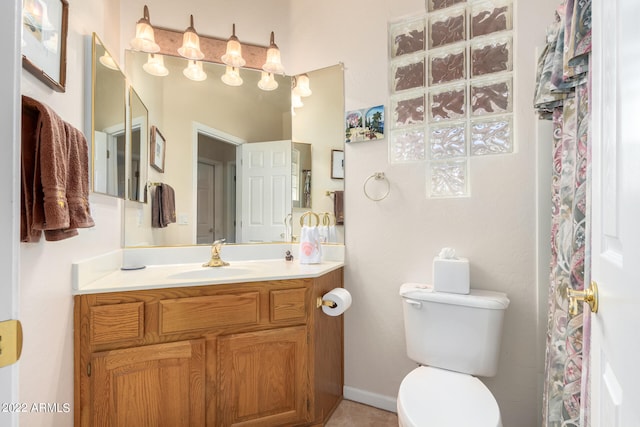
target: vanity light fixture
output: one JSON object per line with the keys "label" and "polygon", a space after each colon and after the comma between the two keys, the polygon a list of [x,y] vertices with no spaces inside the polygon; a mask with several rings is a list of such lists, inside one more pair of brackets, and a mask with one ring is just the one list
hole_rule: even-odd
{"label": "vanity light fixture", "polygon": [[261,74],[261,78],[258,83],[258,87],[262,90],[267,91],[271,91],[277,89],[279,85],[275,78],[273,74],[262,70]]}
{"label": "vanity light fixture", "polygon": [[203,69],[203,65],[201,61],[189,60],[189,64],[183,71],[184,75],[191,80],[196,81],[202,81],[206,80],[207,76]]}
{"label": "vanity light fixture", "polygon": [[300,108],[304,106],[300,96],[294,93],[292,93],[292,101],[291,99],[292,108]]}
{"label": "vanity light fixture", "polygon": [[270,35],[270,44],[267,53],[266,61],[262,68],[263,70],[273,74],[284,74],[284,68],[281,62],[281,55],[278,47],[274,41],[274,32],[272,31]]}
{"label": "vanity light fixture", "polygon": [[161,77],[166,76],[170,73],[164,64],[163,56],[159,54],[154,54],[152,53],[148,55],[148,61],[143,65],[143,69],[148,73],[154,76],[158,76]]}
{"label": "vanity light fixture", "polygon": [[190,60],[200,60],[204,58],[204,54],[200,49],[200,44],[199,37],[194,27],[193,14],[190,17],[190,26],[184,31],[183,38],[183,42],[182,46],[178,49],[178,53],[182,56]]}
{"label": "vanity light fixture", "polygon": [[227,85],[232,86],[239,86],[243,84],[243,79],[240,77],[238,68],[227,65],[225,74],[221,76],[221,80]]}
{"label": "vanity light fixture", "polygon": [[99,61],[101,64],[109,69],[114,70],[119,70],[119,68],[109,53],[105,51],[105,52],[101,57],[100,55]]}
{"label": "vanity light fixture", "polygon": [[145,4],[143,12],[143,17],[136,23],[136,37],[130,41],[132,49],[149,53],[154,53],[160,51],[160,46],[155,41],[154,30],[150,22],[148,7]]}
{"label": "vanity light fixture", "polygon": [[310,88],[310,82],[307,73],[296,76],[294,79],[294,84],[293,93],[301,97],[307,97],[312,95],[312,92]]}
{"label": "vanity light fixture", "polygon": [[235,34],[235,24],[233,24],[232,29],[232,34],[227,43],[226,48],[226,52],[221,58],[222,62],[227,65],[233,67],[238,68],[243,67],[246,63],[245,59],[242,56],[242,50],[241,45],[238,39]]}

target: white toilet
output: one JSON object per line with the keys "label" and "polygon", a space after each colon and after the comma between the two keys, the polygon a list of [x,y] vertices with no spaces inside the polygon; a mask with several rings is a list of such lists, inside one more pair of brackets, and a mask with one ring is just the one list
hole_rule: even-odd
{"label": "white toilet", "polygon": [[472,289],[469,294],[460,294],[436,292],[428,285],[407,283],[401,286],[400,293],[403,300],[404,321],[408,356],[421,365],[408,374],[401,383],[397,401],[398,416],[400,427],[502,427],[499,408],[495,399],[489,390],[476,376],[494,376],[497,371],[504,313],[510,301],[504,293]]}

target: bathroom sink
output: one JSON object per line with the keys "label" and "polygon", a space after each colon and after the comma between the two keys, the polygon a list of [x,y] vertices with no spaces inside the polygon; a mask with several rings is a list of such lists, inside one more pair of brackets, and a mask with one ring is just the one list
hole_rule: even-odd
{"label": "bathroom sink", "polygon": [[252,269],[239,267],[227,266],[222,267],[201,267],[197,269],[185,271],[169,275],[169,278],[174,279],[209,279],[207,278],[218,279],[229,277],[229,278],[248,274],[252,272]]}

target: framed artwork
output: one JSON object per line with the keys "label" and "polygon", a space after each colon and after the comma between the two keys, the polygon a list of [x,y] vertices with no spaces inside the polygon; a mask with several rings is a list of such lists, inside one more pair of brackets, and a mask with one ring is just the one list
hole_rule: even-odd
{"label": "framed artwork", "polygon": [[331,179],[344,179],[344,150],[332,150],[331,155]]}
{"label": "framed artwork", "polygon": [[384,118],[384,106],[381,105],[361,110],[347,111],[345,115],[345,143],[365,141],[379,140],[384,138],[384,127],[385,123]]}
{"label": "framed artwork", "polygon": [[23,67],[48,86],[59,92],[65,92],[66,76],[66,47],[68,24],[68,0],[24,0],[22,12],[23,31],[22,36]]}
{"label": "framed artwork", "polygon": [[160,172],[164,172],[164,168],[166,147],[166,140],[156,126],[151,126],[150,151],[150,164],[152,167]]}

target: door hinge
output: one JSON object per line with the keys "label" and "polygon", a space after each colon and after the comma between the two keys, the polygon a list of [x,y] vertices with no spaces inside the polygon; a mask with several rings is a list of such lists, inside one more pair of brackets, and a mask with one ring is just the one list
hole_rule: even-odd
{"label": "door hinge", "polygon": [[0,368],[6,366],[16,363],[20,359],[23,343],[23,333],[21,324],[19,320],[8,320],[0,322]]}

